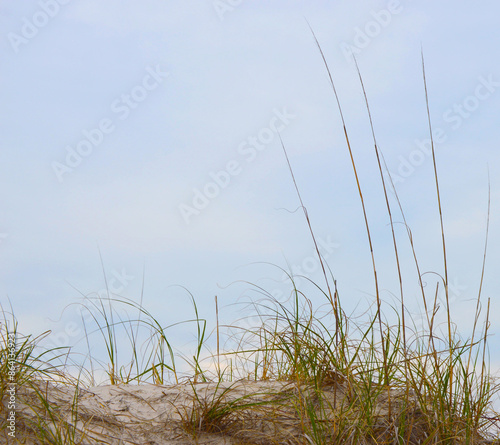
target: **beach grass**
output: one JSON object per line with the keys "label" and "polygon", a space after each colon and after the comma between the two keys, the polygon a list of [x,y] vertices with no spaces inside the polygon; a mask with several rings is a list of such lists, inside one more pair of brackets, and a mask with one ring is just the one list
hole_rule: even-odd
{"label": "beach grass", "polygon": [[[135,433],[139,444],[148,430],[148,422],[139,425],[99,415],[84,404],[82,396],[97,384],[96,369],[104,370],[108,385],[121,388],[178,388],[177,396],[162,402],[170,414],[164,425],[164,440],[150,443],[209,443],[205,437],[220,437],[220,443],[262,444],[499,444],[500,416],[492,406],[500,387],[488,364],[488,338],[490,327],[490,300],[482,301],[482,287],[488,242],[489,208],[485,209],[486,229],[480,288],[477,292],[472,332],[465,338],[458,332],[450,305],[448,258],[436,153],[432,145],[435,197],[440,219],[442,269],[435,272],[440,278],[432,290],[425,285],[409,222],[376,140],[367,94],[358,68],[361,89],[365,97],[368,122],[372,131],[375,154],[391,230],[396,271],[399,278],[398,305],[385,304],[381,296],[376,258],[357,165],[331,71],[318,43],[338,109],[361,205],[372,264],[374,295],[372,310],[357,318],[345,313],[334,276],[323,259],[283,141],[284,154],[322,271],[321,282],[306,280],[324,300],[320,312],[306,292],[297,284],[297,277],[285,269],[290,285],[290,299],[282,303],[260,286],[252,286],[262,297],[252,302],[254,326],[246,327],[242,324],[220,325],[216,298],[217,326],[209,327],[192,296],[194,318],[166,326],[141,304],[122,297],[86,297],[82,303],[87,311],[86,333],[106,348],[107,364],[96,360],[89,342],[89,356],[76,377],[66,368],[78,360],[68,348],[42,349],[39,344],[50,332],[37,337],[22,334],[12,309],[2,308],[3,318],[0,327],[0,395],[3,401],[0,423],[0,435],[6,443],[72,444],[103,443],[135,443],[131,440],[120,442],[119,433],[127,426]],[[402,272],[403,268],[414,268],[423,309],[422,323],[416,324],[406,307]],[[170,337],[171,328],[182,324],[192,327],[197,341],[192,355],[177,349]],[[400,263],[401,244],[411,250],[413,264]],[[442,290],[446,298],[444,326],[437,320],[442,311],[437,297]],[[396,221],[403,221],[407,239],[398,241],[395,231]],[[430,138],[432,130],[423,58],[423,76]],[[131,354],[123,360],[119,345],[128,338]],[[15,439],[13,434],[10,404],[15,401]],[[161,437],[163,431],[156,424],[155,437]],[[209,347],[215,337],[216,351]]]}

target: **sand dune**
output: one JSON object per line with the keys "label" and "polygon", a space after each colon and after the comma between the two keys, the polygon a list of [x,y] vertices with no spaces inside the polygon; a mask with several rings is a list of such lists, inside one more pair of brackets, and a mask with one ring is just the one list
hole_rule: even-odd
{"label": "sand dune", "polygon": [[[73,386],[40,381],[36,386],[19,388],[16,418],[16,441],[29,444],[41,443],[34,439],[36,425],[41,425],[53,434],[74,434],[82,444],[162,444],[211,444],[215,445],[253,443],[293,443],[301,429],[294,408],[286,403],[297,388],[286,382],[258,382],[240,381],[235,383],[205,383],[164,386],[143,384],[139,385],[111,385],[77,389]],[[50,406],[50,412],[44,406],[45,399]],[[8,443],[17,443],[11,439]]]}

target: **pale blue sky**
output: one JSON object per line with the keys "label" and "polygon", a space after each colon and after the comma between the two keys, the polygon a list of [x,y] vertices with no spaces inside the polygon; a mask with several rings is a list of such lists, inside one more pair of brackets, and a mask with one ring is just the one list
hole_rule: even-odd
{"label": "pale blue sky", "polygon": [[[491,228],[484,297],[492,297],[492,333],[499,334],[500,293],[499,263],[500,160],[499,156],[500,62],[498,56],[500,5],[492,0],[475,4],[464,1],[342,1],[186,0],[182,1],[58,0],[23,1],[5,0],[0,7],[1,154],[0,173],[0,302],[12,301],[23,331],[38,333],[49,328],[71,344],[78,338],[63,332],[76,315],[70,310],[58,321],[64,308],[84,294],[100,291],[104,286],[99,254],[100,248],[107,273],[121,296],[139,299],[145,267],[144,301],[167,324],[192,315],[188,296],[171,285],[187,286],[197,300],[202,314],[212,317],[215,294],[223,306],[237,301],[246,287],[228,284],[239,279],[263,284],[269,291],[284,292],[280,272],[253,262],[270,262],[286,268],[286,261],[318,282],[322,280],[302,213],[293,211],[299,206],[275,132],[280,129],[313,223],[348,309],[369,306],[374,290],[363,219],[336,106],[322,62],[304,18],[312,25],[333,71],[367,202],[384,298],[391,303],[397,288],[389,228],[358,76],[348,55],[349,48],[356,53],[371,105],[378,140],[393,173],[412,228],[423,270],[441,272],[440,237],[430,157],[422,142],[428,137],[420,53],[424,48],[448,243],[454,315],[466,330],[479,283],[487,205],[487,167],[491,176]],[[407,269],[408,303],[416,310],[416,279],[402,228],[398,232]],[[500,363],[498,338],[491,341],[493,362]],[[227,306],[224,313],[229,322],[234,310]],[[196,190],[212,196],[204,200]],[[213,185],[215,176],[224,187]]]}

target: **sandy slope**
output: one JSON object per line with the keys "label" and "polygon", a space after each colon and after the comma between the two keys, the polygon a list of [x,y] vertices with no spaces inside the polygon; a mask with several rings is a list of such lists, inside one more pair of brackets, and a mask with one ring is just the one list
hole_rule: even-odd
{"label": "sandy slope", "polygon": [[[287,396],[294,392],[294,388],[287,383],[239,381],[235,383],[225,383],[218,385],[214,383],[182,384],[173,386],[135,385],[101,386],[78,390],[68,385],[40,382],[34,388],[20,387],[18,391],[18,400],[16,426],[16,441],[11,440],[6,443],[39,443],[33,437],[30,425],[43,423],[47,429],[65,431],[77,431],[82,444],[187,444],[192,443],[222,445],[250,443],[246,440],[252,437],[251,443],[268,442],[272,437],[282,443],[293,442],[293,437],[299,433],[299,426],[293,409],[286,404]],[[198,432],[192,435],[189,425],[198,425],[209,417],[206,412],[211,406],[229,406],[233,407],[230,414],[222,417],[212,428],[213,432]],[[40,394],[48,401],[57,420],[53,421],[41,402]],[[182,420],[193,419],[192,412],[201,413],[190,423]],[[77,393],[78,409],[73,409]],[[224,403],[217,405],[218,399]],[[62,426],[65,420],[67,427]]]}
{"label": "sandy slope", "polygon": [[[362,419],[359,399],[345,389],[345,384],[336,379],[321,388],[321,398],[309,387],[286,382],[241,380],[236,382],[185,384],[169,386],[143,384],[139,385],[122,385],[79,388],[68,384],[38,381],[34,384],[18,387],[16,413],[16,439],[9,438],[5,429],[0,435],[0,443],[59,444],[166,445],[171,444],[256,445],[299,444],[308,443],[306,435],[311,434],[311,425],[305,412],[307,405],[316,415],[316,425],[332,425],[332,419],[346,418],[344,442],[356,428]],[[398,426],[388,421],[388,392],[384,390],[378,392],[373,409],[371,431],[364,439],[355,439],[349,443],[369,444],[393,442],[389,434]],[[409,443],[418,444],[430,436],[426,422],[415,402],[402,403],[402,392],[390,390],[392,418],[397,418],[403,406],[411,424]],[[478,436],[474,444],[496,444],[500,442],[486,440]],[[0,415],[0,419],[6,419],[7,405],[4,397]],[[40,430],[45,432],[45,440],[40,439]]]}

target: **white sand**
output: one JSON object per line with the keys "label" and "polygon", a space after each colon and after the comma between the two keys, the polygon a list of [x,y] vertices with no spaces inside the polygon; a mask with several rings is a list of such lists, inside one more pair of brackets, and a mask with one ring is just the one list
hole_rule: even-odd
{"label": "white sand", "polygon": [[[41,405],[38,390],[49,403],[53,412],[66,421],[70,431],[76,428],[83,436],[83,444],[167,444],[192,444],[236,445],[245,443],[245,437],[252,437],[253,444],[270,437],[280,438],[285,443],[299,432],[294,410],[288,409],[286,403],[265,403],[283,399],[295,389],[289,384],[278,382],[258,382],[240,381],[233,383],[223,383],[219,385],[214,383],[184,384],[172,386],[144,385],[106,385],[78,390],[78,405],[75,411],[75,388],[68,385],[40,382],[37,390],[33,388],[19,388],[18,397],[24,402],[17,407],[17,440],[32,444],[40,443],[27,438],[33,435],[23,427],[27,424],[45,422],[49,429],[65,431],[62,422],[53,422]],[[197,432],[194,436],[182,425],[182,418],[189,419],[194,407],[198,409],[213,405],[220,397],[227,403],[264,403],[264,405],[251,408],[233,410],[233,414],[225,418],[224,430],[211,433]]]}

